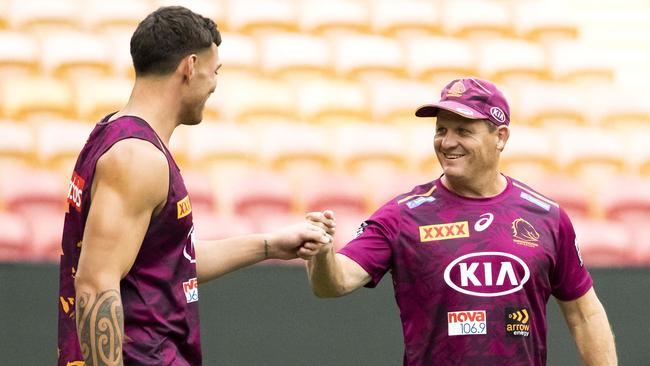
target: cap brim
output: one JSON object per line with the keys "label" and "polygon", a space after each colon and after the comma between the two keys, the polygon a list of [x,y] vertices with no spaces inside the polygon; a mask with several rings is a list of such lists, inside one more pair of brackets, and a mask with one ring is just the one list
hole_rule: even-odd
{"label": "cap brim", "polygon": [[443,109],[469,119],[489,119],[489,117],[461,103],[454,101],[447,100],[436,103],[424,105],[418,108],[414,114],[418,117],[436,117],[438,113],[439,109]]}

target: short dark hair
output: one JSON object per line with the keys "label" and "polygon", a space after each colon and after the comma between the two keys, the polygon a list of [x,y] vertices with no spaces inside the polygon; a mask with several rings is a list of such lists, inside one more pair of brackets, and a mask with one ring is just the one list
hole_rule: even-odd
{"label": "short dark hair", "polygon": [[207,49],[214,42],[218,47],[221,43],[221,36],[216,25],[212,20],[195,13],[188,9],[180,6],[170,6],[159,8],[140,22],[130,41],[130,49],[136,76],[153,75],[165,75],[174,71],[181,60],[188,55]]}

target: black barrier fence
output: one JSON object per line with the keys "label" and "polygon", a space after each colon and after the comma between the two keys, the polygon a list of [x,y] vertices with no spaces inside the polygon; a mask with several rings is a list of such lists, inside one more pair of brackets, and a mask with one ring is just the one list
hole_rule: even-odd
{"label": "black barrier fence", "polygon": [[[323,300],[315,298],[308,287],[304,268],[258,265],[226,276],[201,287],[200,294],[204,365],[249,366],[284,366],[303,365],[326,366],[363,365],[388,366],[401,365],[403,346],[399,316],[394,300],[389,275],[375,290],[362,289],[344,298]],[[53,264],[28,264],[0,263],[0,365],[54,365],[56,356],[56,326],[58,267]],[[650,301],[650,268],[591,269],[597,292],[606,308],[616,336],[620,365],[650,365],[650,318],[648,314]],[[555,301],[551,300],[549,307],[548,365],[580,365],[576,349]]]}

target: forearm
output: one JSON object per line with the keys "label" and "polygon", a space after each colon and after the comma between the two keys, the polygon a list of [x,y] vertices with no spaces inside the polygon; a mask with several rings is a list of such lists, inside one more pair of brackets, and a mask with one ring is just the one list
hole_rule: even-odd
{"label": "forearm", "polygon": [[195,244],[197,272],[199,282],[205,282],[213,279],[243,267],[248,266],[269,258],[270,240],[269,236],[262,234],[254,234],[250,235],[230,238],[221,240],[198,240]]}
{"label": "forearm", "polygon": [[590,366],[606,366],[617,365],[617,358],[614,339],[605,311],[603,310],[586,316],[578,323],[571,327],[571,331],[577,344],[580,355],[585,365]]}
{"label": "forearm", "polygon": [[307,263],[308,278],[310,282],[313,291],[315,295],[322,298],[333,297],[338,297],[347,294],[349,292],[344,284],[342,270],[337,262],[336,255],[332,245],[325,252],[311,258]]}
{"label": "forearm", "polygon": [[92,286],[78,285],[76,292],[76,318],[77,332],[83,357],[87,366],[109,365],[114,366],[123,365],[123,352],[122,348],[124,329],[124,316],[119,287],[115,288],[99,290]]}

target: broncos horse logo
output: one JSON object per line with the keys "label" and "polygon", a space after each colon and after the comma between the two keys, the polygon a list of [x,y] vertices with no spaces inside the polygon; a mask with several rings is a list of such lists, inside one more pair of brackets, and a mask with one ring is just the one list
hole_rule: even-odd
{"label": "broncos horse logo", "polygon": [[516,243],[528,246],[535,247],[539,244],[537,242],[540,236],[540,235],[532,225],[523,218],[518,218],[512,222],[513,240]]}

